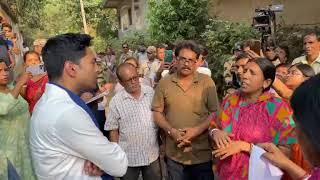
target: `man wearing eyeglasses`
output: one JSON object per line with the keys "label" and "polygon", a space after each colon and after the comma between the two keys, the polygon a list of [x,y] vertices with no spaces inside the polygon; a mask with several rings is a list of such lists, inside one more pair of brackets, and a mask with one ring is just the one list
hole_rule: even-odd
{"label": "man wearing eyeglasses", "polygon": [[209,147],[208,138],[209,114],[217,111],[219,103],[214,82],[209,76],[197,72],[197,63],[201,51],[198,45],[191,41],[185,41],[177,45],[175,52],[177,59],[177,72],[162,78],[156,88],[152,105],[152,109],[155,122],[161,129],[165,131],[165,149],[167,160],[167,166],[169,178],[175,180],[211,180],[215,177],[213,177],[210,145]]}
{"label": "man wearing eyeglasses", "polygon": [[129,57],[133,57],[135,56],[134,52],[129,49],[129,45],[127,43],[123,43],[122,46],[123,50],[121,56],[120,54],[119,63],[123,63],[125,60],[126,59]]}
{"label": "man wearing eyeglasses", "polygon": [[120,179],[125,180],[137,180],[141,171],[144,180],[160,180],[161,178],[159,159],[159,147],[157,137],[158,130],[153,120],[151,108],[151,105],[154,92],[152,88],[148,86],[140,85],[139,80],[139,76],[135,67],[131,64],[127,63],[122,63],[117,69],[116,75],[117,74],[120,84],[125,88],[118,92],[112,99],[109,106],[109,113],[105,125],[105,130],[110,131],[110,141],[119,143],[119,144],[127,154],[128,160],[128,169],[126,174]]}

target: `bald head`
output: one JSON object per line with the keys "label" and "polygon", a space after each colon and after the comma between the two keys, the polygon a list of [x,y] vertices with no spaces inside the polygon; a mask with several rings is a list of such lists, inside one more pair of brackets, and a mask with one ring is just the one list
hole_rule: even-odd
{"label": "bald head", "polygon": [[132,64],[128,63],[123,63],[119,65],[116,71],[116,74],[119,80],[121,81],[126,80],[126,79],[129,74],[133,74],[136,73],[137,75],[137,70]]}
{"label": "bald head", "polygon": [[149,46],[147,49],[147,56],[149,60],[149,61],[153,61],[155,59],[156,55],[156,47],[152,46]]}
{"label": "bald head", "polygon": [[141,88],[139,80],[139,78],[137,70],[132,64],[126,63],[122,63],[118,68],[116,72],[120,84],[124,87],[125,91],[135,97],[139,97],[141,92]]}

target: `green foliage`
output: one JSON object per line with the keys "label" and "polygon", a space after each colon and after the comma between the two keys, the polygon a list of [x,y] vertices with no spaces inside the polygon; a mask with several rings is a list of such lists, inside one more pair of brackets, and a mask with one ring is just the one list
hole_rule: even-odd
{"label": "green foliage", "polygon": [[46,0],[34,0],[36,1],[30,0],[6,0],[7,3],[11,11],[16,17],[18,21],[20,29],[23,32],[25,40],[28,44],[33,41],[33,37],[35,34],[39,34],[39,33],[41,29],[41,23],[40,19],[43,15],[43,11],[40,10],[45,6]]}
{"label": "green foliage", "polygon": [[224,70],[223,66],[226,61],[230,60],[232,53],[231,51],[236,43],[252,38],[257,38],[259,37],[258,33],[253,30],[250,25],[225,21],[210,19],[205,31],[201,36],[205,46],[209,49],[209,55],[208,60],[209,66],[212,72],[213,79],[214,79],[217,85],[219,94],[221,95],[223,91],[225,86],[223,78],[223,70]]}
{"label": "green foliage", "polygon": [[160,42],[173,42],[180,39],[199,39],[201,34],[204,30],[208,20],[208,0],[149,0],[148,3],[149,10],[148,14],[149,24],[149,30],[151,34],[151,37]]}
{"label": "green foliage", "polygon": [[[18,17],[20,28],[23,32],[26,41],[30,46],[34,39],[41,38],[47,38],[58,34],[70,32],[83,32],[83,25],[80,8],[79,0],[67,0],[63,1],[59,0],[38,0],[34,1],[28,0],[8,0],[8,3],[12,10]],[[89,32],[90,35],[94,37],[94,45],[96,49],[104,49],[103,44],[106,44],[108,40],[116,37],[117,23],[116,10],[105,9],[102,4],[105,0],[85,0],[84,5]]]}
{"label": "green foliage", "polygon": [[156,43],[156,41],[152,40],[150,36],[147,32],[139,31],[134,31],[130,33],[125,35],[125,36],[120,39],[121,44],[126,42],[127,43],[129,44],[131,49],[136,49],[141,45],[149,46],[150,45],[155,45]]}

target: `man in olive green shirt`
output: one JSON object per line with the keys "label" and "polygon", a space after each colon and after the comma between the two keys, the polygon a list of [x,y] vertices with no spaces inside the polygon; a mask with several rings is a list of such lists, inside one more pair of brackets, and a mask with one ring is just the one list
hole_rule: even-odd
{"label": "man in olive green shirt", "polygon": [[169,177],[174,180],[207,180],[212,180],[213,176],[211,158],[211,151],[208,140],[208,134],[207,130],[209,126],[210,119],[208,119],[209,114],[217,111],[219,105],[215,85],[212,79],[208,76],[196,72],[196,65],[200,52],[199,46],[192,41],[185,41],[177,45],[175,54],[177,58],[177,72],[162,79],[159,83],[155,91],[154,99],[152,105],[154,119],[157,125],[166,132],[165,141],[167,162]]}

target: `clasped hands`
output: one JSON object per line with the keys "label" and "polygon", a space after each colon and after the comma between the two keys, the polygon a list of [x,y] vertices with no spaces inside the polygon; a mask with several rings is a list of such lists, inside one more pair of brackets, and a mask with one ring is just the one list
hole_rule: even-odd
{"label": "clasped hands", "polygon": [[212,134],[212,138],[214,146],[214,149],[212,153],[215,158],[220,158],[218,159],[222,160],[228,157],[241,152],[250,152],[251,150],[251,144],[247,142],[243,141],[234,141],[231,139],[235,136],[232,134],[230,134],[225,132],[221,130],[215,129],[217,130],[213,130]]}
{"label": "clasped hands", "polygon": [[176,129],[172,128],[170,134],[172,139],[177,143],[177,147],[183,149],[183,152],[191,152],[192,150],[192,143],[191,145],[192,140],[198,136],[202,133],[200,129],[197,127],[194,127],[190,128]]}

